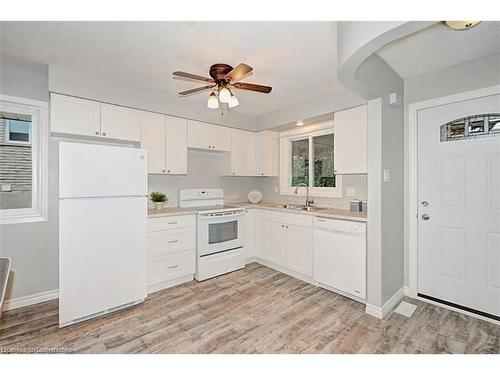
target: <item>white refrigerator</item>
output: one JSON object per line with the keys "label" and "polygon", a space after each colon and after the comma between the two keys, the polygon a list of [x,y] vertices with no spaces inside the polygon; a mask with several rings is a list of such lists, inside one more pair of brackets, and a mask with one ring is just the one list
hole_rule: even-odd
{"label": "white refrigerator", "polygon": [[59,148],[59,327],[66,326],[142,302],[147,296],[147,153],[144,149],[100,145],[60,142]]}

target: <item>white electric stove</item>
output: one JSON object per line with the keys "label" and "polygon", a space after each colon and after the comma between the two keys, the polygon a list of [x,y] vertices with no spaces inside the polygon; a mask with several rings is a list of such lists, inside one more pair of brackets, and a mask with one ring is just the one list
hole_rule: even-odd
{"label": "white electric stove", "polygon": [[179,191],[179,208],[194,208],[197,212],[197,261],[195,278],[200,281],[240,269],[245,267],[244,234],[243,223],[245,210],[234,206],[224,204],[224,195],[222,189],[185,189]]}

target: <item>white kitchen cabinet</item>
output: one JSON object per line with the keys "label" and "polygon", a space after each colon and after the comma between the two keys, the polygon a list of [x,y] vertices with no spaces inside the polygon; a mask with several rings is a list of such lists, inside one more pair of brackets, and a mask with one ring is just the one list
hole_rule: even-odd
{"label": "white kitchen cabinet", "polygon": [[125,107],[101,103],[101,136],[109,138],[131,141],[141,141],[141,111]]}
{"label": "white kitchen cabinet", "polygon": [[162,174],[166,172],[166,134],[165,115],[147,112],[141,112],[141,147],[147,149],[148,153],[148,174]]}
{"label": "white kitchen cabinet", "polygon": [[367,106],[363,105],[334,113],[334,148],[335,174],[367,174]]}
{"label": "white kitchen cabinet", "polygon": [[154,218],[148,219],[148,291],[152,292],[192,280],[195,272],[196,222],[194,215],[182,215]]}
{"label": "white kitchen cabinet", "polygon": [[245,210],[244,223],[245,233],[244,237],[245,249],[245,258],[249,258],[254,256],[255,249],[256,227],[256,217],[255,210],[250,209]]}
{"label": "white kitchen cabinet", "polygon": [[258,246],[262,246],[264,249],[260,256],[264,257],[263,259],[277,265],[309,277],[313,275],[312,269],[313,257],[312,226],[312,217],[307,215],[287,214],[272,212],[263,212],[261,215],[262,225],[261,229],[256,233],[263,238],[257,241]]}
{"label": "white kitchen cabinet", "polygon": [[166,116],[166,162],[166,173],[180,175],[188,173],[187,162],[187,120],[182,118]]}
{"label": "white kitchen cabinet", "polygon": [[172,117],[154,113],[146,112],[141,112],[141,147],[148,149],[148,173],[153,174],[187,174],[187,120],[180,118]]}
{"label": "white kitchen cabinet", "polygon": [[264,242],[266,258],[269,261],[281,266],[285,266],[287,259],[286,255],[287,249],[287,241],[285,227],[283,223],[268,220],[264,220]]}
{"label": "white kitchen cabinet", "polygon": [[231,129],[231,148],[230,153],[226,155],[226,159],[227,175],[238,176],[254,176],[256,172],[255,167],[255,133],[237,129]]}
{"label": "white kitchen cabinet", "polygon": [[51,132],[88,136],[100,136],[100,103],[88,100],[62,95],[52,93],[50,96],[51,118]]}
{"label": "white kitchen cabinet", "polygon": [[255,133],[255,152],[256,172],[256,176],[278,176],[279,172],[279,137],[278,133],[270,131],[262,131]]}
{"label": "white kitchen cabinet", "polygon": [[216,151],[230,152],[231,147],[231,129],[226,127],[206,123],[192,120],[188,120],[188,148]]}
{"label": "white kitchen cabinet", "polygon": [[287,268],[308,276],[313,276],[313,247],[312,228],[286,224],[287,248]]}
{"label": "white kitchen cabinet", "polygon": [[88,136],[138,142],[141,140],[141,111],[124,107],[102,103],[94,101],[57,94],[51,94],[51,131],[59,133]]}

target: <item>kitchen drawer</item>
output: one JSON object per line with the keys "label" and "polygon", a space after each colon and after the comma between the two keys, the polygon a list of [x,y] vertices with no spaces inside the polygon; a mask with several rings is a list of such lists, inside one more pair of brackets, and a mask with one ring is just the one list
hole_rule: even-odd
{"label": "kitchen drawer", "polygon": [[191,250],[173,254],[173,255],[151,257],[149,267],[149,284],[151,285],[175,279],[183,276],[190,275],[195,273],[195,251]]}
{"label": "kitchen drawer", "polygon": [[185,228],[175,229],[164,231],[160,231],[150,232],[148,235],[148,245],[150,256],[156,256],[168,254],[176,252],[195,249],[195,243],[196,235],[194,227],[187,227]]}
{"label": "kitchen drawer", "polygon": [[162,231],[181,228],[190,227],[195,227],[196,223],[195,219],[195,215],[182,215],[180,216],[173,216],[154,218],[150,218],[148,221],[148,232]]}
{"label": "kitchen drawer", "polygon": [[263,214],[261,217],[267,221],[279,222],[277,223],[284,224],[293,225],[307,227],[312,228],[312,216],[305,214],[285,213],[268,211],[262,210]]}

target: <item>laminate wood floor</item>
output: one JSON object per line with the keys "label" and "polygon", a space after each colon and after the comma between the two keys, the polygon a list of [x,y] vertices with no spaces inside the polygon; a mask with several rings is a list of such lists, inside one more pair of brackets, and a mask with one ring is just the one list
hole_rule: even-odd
{"label": "laminate wood floor", "polygon": [[244,269],[200,283],[195,281],[152,294],[143,304],[101,318],[60,329],[58,327],[58,308],[56,300],[6,312],[0,321],[0,352],[5,348],[63,348],[71,353],[500,353],[500,326],[419,301],[406,299],[419,307],[410,319],[395,313],[385,320],[379,320],[365,313],[363,305],[331,292],[311,285],[253,262]]}

